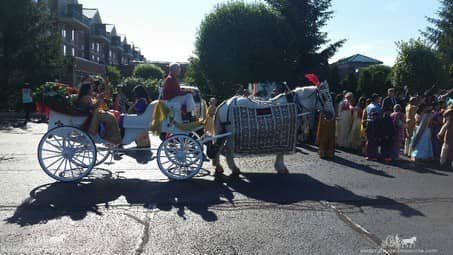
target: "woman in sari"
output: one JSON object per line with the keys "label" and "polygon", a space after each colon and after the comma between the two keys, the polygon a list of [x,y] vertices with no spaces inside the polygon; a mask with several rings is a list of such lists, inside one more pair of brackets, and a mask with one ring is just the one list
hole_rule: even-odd
{"label": "woman in sari", "polygon": [[405,155],[410,157],[412,152],[411,143],[411,139],[412,139],[416,124],[415,117],[416,113],[418,109],[417,103],[417,99],[415,97],[411,97],[409,101],[409,103],[406,107],[405,112],[406,119],[405,126],[405,140],[404,153]]}
{"label": "woman in sari", "polygon": [[362,113],[362,117],[360,133],[361,143],[361,149],[362,155],[366,155],[366,149],[367,139],[366,135],[367,123],[367,111],[366,106],[370,104],[371,103],[371,99],[369,97],[365,102]]}
{"label": "woman in sari", "polygon": [[365,106],[365,98],[360,98],[358,102],[356,103],[355,104],[351,111],[352,113],[352,124],[351,129],[349,135],[349,139],[351,148],[358,151],[361,149],[361,139],[360,135],[363,110]]}
{"label": "woman in sari", "polygon": [[443,119],[442,114],[441,107],[440,103],[437,102],[434,107],[432,114],[431,128],[432,130],[432,142],[434,158],[439,161],[442,144],[441,140],[438,138],[437,134],[439,133],[443,123],[442,122]]}
{"label": "woman in sari", "polygon": [[79,108],[85,111],[89,111],[91,114],[91,120],[88,127],[88,132],[94,136],[98,134],[101,126],[101,131],[100,136],[105,140],[113,144],[118,145],[121,143],[121,136],[119,127],[117,121],[112,113],[105,111],[100,108],[100,105],[104,104],[104,97],[103,93],[97,94],[95,97],[94,94],[93,87],[90,81],[82,84],[79,91],[78,99],[78,104]]}
{"label": "woman in sari", "polygon": [[391,155],[392,160],[398,160],[401,146],[403,141],[404,133],[404,119],[403,115],[401,111],[402,107],[398,104],[397,103],[394,107],[394,111],[390,116],[391,120],[392,119],[394,131],[393,142],[393,146],[392,150]]}
{"label": "woman in sari", "polygon": [[416,114],[415,118],[417,123],[415,129],[411,144],[412,150],[411,156],[413,161],[425,161],[429,160],[433,158],[433,154],[431,130],[430,126],[432,119],[432,113],[431,115],[432,107],[426,104],[420,107],[419,113]]}
{"label": "woman in sari", "polygon": [[444,123],[438,135],[438,137],[443,143],[441,151],[440,160],[440,164],[446,168],[452,168],[453,166],[452,164],[453,160],[453,107],[449,107],[443,114],[444,118]]}
{"label": "woman in sari", "polygon": [[319,154],[320,158],[331,158],[334,156],[335,146],[335,118],[331,117],[332,118],[328,118],[324,113],[320,113],[319,118],[317,133],[317,141],[319,148]]}
{"label": "woman in sari", "polygon": [[353,97],[353,93],[350,92],[346,93],[345,98],[339,105],[338,110],[338,123],[337,127],[338,129],[337,144],[339,147],[348,148],[351,146],[351,141],[349,140],[350,136],[350,133],[352,125],[352,111],[351,113],[352,108],[351,101]]}
{"label": "woman in sari", "polygon": [[335,101],[336,123],[335,136],[335,141],[336,145],[338,145],[337,140],[338,142],[339,132],[339,127],[338,129],[339,123],[339,119],[340,105],[344,98],[344,95],[342,94],[338,94],[337,96],[336,94]]}

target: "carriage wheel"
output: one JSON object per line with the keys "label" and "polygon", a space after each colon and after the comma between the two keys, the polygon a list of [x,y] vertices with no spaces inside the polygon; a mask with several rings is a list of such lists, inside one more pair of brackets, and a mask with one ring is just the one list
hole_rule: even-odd
{"label": "carriage wheel", "polygon": [[199,142],[185,134],[177,134],[169,137],[160,144],[157,153],[157,162],[160,169],[168,178],[175,180],[183,180],[188,179],[196,175],[200,170],[203,163],[203,156],[202,147]]}
{"label": "carriage wheel", "polygon": [[77,128],[65,126],[52,129],[43,136],[38,146],[38,160],[42,169],[51,177],[57,180],[65,182],[78,181],[90,173],[96,162],[96,147],[91,137],[83,131]]}
{"label": "carriage wheel", "polygon": [[97,166],[105,162],[111,154],[111,152],[107,146],[100,144],[98,144],[96,148],[96,162],[95,166]]}

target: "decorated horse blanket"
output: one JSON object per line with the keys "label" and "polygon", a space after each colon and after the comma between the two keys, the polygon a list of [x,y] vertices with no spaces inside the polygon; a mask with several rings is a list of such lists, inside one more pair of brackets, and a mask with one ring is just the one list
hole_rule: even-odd
{"label": "decorated horse blanket", "polygon": [[259,107],[239,105],[230,105],[231,114],[230,119],[232,127],[232,137],[230,137],[234,154],[272,154],[281,152],[285,153],[294,152],[295,148],[296,134],[296,129],[297,109],[295,104],[291,103],[285,104],[269,104],[265,106],[262,105]]}

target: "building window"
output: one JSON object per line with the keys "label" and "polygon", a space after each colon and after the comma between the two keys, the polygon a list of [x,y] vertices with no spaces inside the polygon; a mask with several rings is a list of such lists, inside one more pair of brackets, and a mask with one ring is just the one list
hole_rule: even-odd
{"label": "building window", "polygon": [[94,43],[92,41],[91,45],[91,49],[94,49]]}
{"label": "building window", "polygon": [[66,38],[66,30],[64,29],[62,29],[62,37],[65,38]]}
{"label": "building window", "polygon": [[75,56],[75,48],[72,48],[72,56]]}
{"label": "building window", "polygon": [[71,40],[75,40],[75,30],[71,30]]}
{"label": "building window", "polygon": [[66,45],[63,45],[63,55],[66,56],[67,54],[67,49]]}
{"label": "building window", "polygon": [[96,46],[97,52],[100,52],[100,44],[98,43],[96,43]]}

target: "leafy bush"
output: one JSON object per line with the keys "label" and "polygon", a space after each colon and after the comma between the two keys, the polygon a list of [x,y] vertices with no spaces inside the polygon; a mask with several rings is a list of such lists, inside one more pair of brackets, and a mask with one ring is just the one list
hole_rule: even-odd
{"label": "leafy bush", "polygon": [[383,65],[373,65],[367,67],[360,70],[357,90],[356,91],[358,95],[364,95],[369,96],[373,93],[378,93],[382,95],[385,95],[388,88],[391,87],[391,67]]}
{"label": "leafy bush", "polygon": [[121,82],[122,87],[121,91],[124,93],[128,100],[133,101],[135,98],[133,92],[134,87],[140,85],[144,86],[147,91],[149,96],[151,100],[153,100],[157,99],[159,94],[158,90],[159,86],[160,88],[161,80],[155,79],[149,79],[145,80],[141,78],[133,77],[128,77],[124,79],[122,83]]}
{"label": "leafy bush", "polygon": [[121,73],[118,67],[114,66],[107,66],[107,75],[109,80],[113,86],[114,86],[118,85],[121,81]]}
{"label": "leafy bush", "polygon": [[145,80],[152,79],[162,79],[164,75],[164,74],[163,70],[159,67],[153,64],[140,64],[136,66],[135,67],[133,71],[133,76],[137,78],[141,78]]}
{"label": "leafy bush", "polygon": [[447,81],[447,74],[439,58],[434,50],[429,47],[423,42],[419,40],[411,40],[408,42],[400,42],[397,44],[399,51],[396,63],[393,68],[393,83],[397,86],[401,87],[406,86],[412,90],[422,91],[428,89],[435,83],[440,88],[445,88],[448,86]]}

